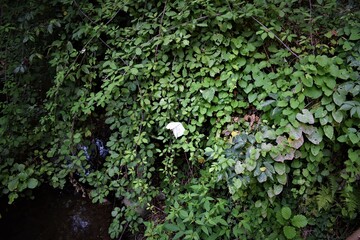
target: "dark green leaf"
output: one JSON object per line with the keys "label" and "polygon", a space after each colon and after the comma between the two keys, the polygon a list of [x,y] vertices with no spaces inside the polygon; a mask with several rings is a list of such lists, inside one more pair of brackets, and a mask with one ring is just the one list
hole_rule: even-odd
{"label": "dark green leaf", "polygon": [[306,226],[308,222],[306,217],[303,215],[295,215],[291,220],[293,226],[300,228],[304,227]]}

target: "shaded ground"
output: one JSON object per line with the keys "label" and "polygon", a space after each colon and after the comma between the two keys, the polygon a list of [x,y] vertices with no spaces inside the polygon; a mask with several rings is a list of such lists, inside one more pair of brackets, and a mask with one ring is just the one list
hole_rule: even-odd
{"label": "shaded ground", "polygon": [[39,240],[82,240],[101,239],[105,240],[110,239],[108,235],[108,228],[111,221],[111,215],[112,205],[104,205],[92,204],[89,199],[82,198],[80,194],[75,194],[71,191],[62,191],[49,188],[43,188],[35,192],[35,200],[23,199],[17,201],[12,205],[7,205],[2,199],[0,207],[2,218],[0,221],[0,239],[13,240],[22,240],[26,239],[30,240],[34,239]]}

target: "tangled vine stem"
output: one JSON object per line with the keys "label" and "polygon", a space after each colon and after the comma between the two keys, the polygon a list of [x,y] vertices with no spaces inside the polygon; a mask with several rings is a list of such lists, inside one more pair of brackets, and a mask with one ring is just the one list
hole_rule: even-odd
{"label": "tangled vine stem", "polygon": [[256,21],[259,24],[266,29],[266,31],[270,32],[275,35],[274,36],[287,50],[293,54],[296,58],[301,59],[299,55],[298,55],[293,51],[292,51],[290,47],[283,42],[277,35],[273,32],[257,19],[256,18],[252,16],[252,19]]}

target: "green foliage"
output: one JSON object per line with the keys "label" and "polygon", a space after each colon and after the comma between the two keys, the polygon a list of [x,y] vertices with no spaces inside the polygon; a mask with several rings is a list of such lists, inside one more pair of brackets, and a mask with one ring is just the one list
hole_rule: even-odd
{"label": "green foliage", "polygon": [[[319,239],[341,234],[333,227],[337,220],[346,223],[359,217],[360,136],[358,123],[360,116],[360,37],[359,7],[355,4],[344,5],[335,0],[302,2],[290,0],[282,1],[275,0],[246,2],[197,0],[193,1],[67,1],[53,0],[46,4],[31,0],[20,6],[12,1],[5,1],[2,11],[0,33],[1,52],[0,91],[0,171],[1,195],[9,197],[9,203],[44,183],[60,188],[75,178],[88,189],[94,204],[113,196],[122,203],[112,211],[113,221],[109,228],[110,238],[118,238],[126,229],[135,232],[143,231],[147,239],[285,239],[302,238]],[[98,137],[104,138],[110,154],[93,169],[78,146],[92,141]],[[186,130],[183,136],[176,138],[165,128],[169,122],[181,122]]]}

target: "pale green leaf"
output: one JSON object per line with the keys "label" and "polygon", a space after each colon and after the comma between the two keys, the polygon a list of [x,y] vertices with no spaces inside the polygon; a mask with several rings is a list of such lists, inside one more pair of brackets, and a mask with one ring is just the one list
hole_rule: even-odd
{"label": "pale green leaf", "polygon": [[240,161],[237,161],[235,165],[235,170],[236,174],[241,174],[243,173],[245,169],[243,165]]}
{"label": "pale green leaf", "polygon": [[275,195],[279,195],[283,190],[283,185],[274,185],[273,189],[274,187],[274,193]]}
{"label": "pale green leaf", "polygon": [[207,101],[210,102],[213,100],[215,93],[215,88],[211,87],[213,88],[206,89],[208,90],[203,90],[202,93],[203,98]]}
{"label": "pale green leaf", "polygon": [[33,189],[38,185],[38,180],[34,178],[30,178],[27,183],[28,187],[28,188]]}
{"label": "pale green leaf", "polygon": [[326,136],[330,139],[332,139],[334,135],[334,130],[333,126],[329,125],[325,125],[324,127],[323,125],[323,128],[325,136]]}
{"label": "pale green leaf", "polygon": [[309,141],[313,143],[314,144],[319,144],[322,140],[322,133],[318,130],[320,129],[314,129],[316,130],[312,133],[308,135],[306,135]]}
{"label": "pale green leaf", "polygon": [[14,179],[10,181],[7,186],[10,191],[13,191],[17,188],[18,184],[18,179]]}
{"label": "pale green leaf", "polygon": [[304,123],[314,124],[314,118],[312,113],[308,110],[307,109],[303,109],[302,111],[302,115],[301,113],[297,113],[296,115],[296,119],[301,122]]}
{"label": "pale green leaf", "polygon": [[337,111],[333,111],[332,114],[332,115],[334,119],[337,123],[341,123],[343,119],[343,115],[342,111],[338,110]]}

